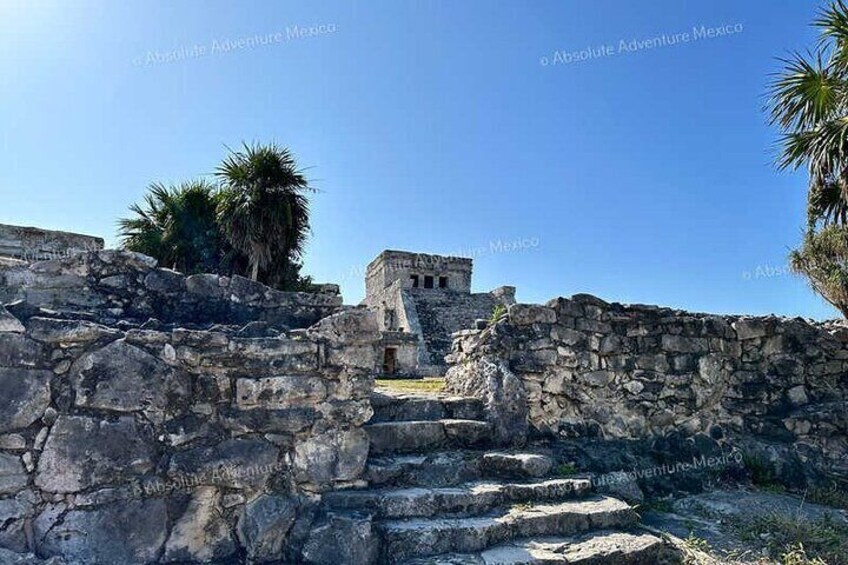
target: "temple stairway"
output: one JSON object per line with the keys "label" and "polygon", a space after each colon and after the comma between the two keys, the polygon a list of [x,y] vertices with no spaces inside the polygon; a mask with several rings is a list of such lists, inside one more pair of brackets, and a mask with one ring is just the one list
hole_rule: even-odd
{"label": "temple stairway", "polygon": [[392,393],[381,389],[372,399],[375,414],[366,428],[372,441],[366,474],[368,489],[339,490],[325,495],[328,512],[352,512],[371,516],[380,540],[380,564],[540,564],[544,563],[653,565],[674,560],[662,539],[637,529],[638,516],[632,507],[617,499],[592,493],[590,479],[558,476],[549,457],[535,452],[499,449],[491,443],[489,429],[479,400],[420,393]]}

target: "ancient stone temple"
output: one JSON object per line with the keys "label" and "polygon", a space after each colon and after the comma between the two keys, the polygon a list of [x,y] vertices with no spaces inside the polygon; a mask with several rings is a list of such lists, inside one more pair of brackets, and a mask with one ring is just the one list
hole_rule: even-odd
{"label": "ancient stone temple", "polygon": [[[138,253],[105,249],[34,262],[0,260],[0,565],[298,564],[319,565],[449,565],[471,563],[672,565],[683,561],[672,539],[641,528],[635,507],[649,495],[693,491],[746,476],[744,460],[797,488],[817,487],[832,477],[848,478],[848,329],[845,325],[766,317],[714,316],[655,307],[609,303],[586,294],[554,299],[545,305],[514,304],[511,286],[480,294],[471,293],[472,260],[385,251],[369,266],[365,306],[345,306],[334,285],[314,293],[282,292],[238,276],[177,273]],[[373,379],[379,373],[433,374],[440,371],[448,362],[444,392],[402,390]],[[510,307],[496,319],[471,330],[500,303]]]}
{"label": "ancient stone temple", "polygon": [[515,287],[504,286],[487,293],[471,293],[472,259],[399,251],[385,250],[369,264],[366,276],[366,297],[363,303],[376,312],[382,335],[382,373],[387,375],[424,376],[442,375],[447,367],[443,358],[450,352],[452,334],[456,331],[473,328],[477,320],[489,319],[497,305],[509,306],[515,302]]}

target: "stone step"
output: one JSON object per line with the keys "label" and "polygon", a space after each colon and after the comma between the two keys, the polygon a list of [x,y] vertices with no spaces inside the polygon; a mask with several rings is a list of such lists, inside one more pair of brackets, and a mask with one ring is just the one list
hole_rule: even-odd
{"label": "stone step", "polygon": [[594,496],[583,500],[562,502],[550,504],[516,505],[510,508],[502,508],[483,516],[459,518],[447,518],[392,520],[377,522],[377,527],[381,534],[383,555],[389,563],[398,563],[414,557],[422,557],[447,553],[473,553],[510,540],[540,536],[567,536],[598,529],[622,528],[633,525],[639,518],[629,505],[617,499],[600,496]]}
{"label": "stone step", "polygon": [[370,436],[370,452],[377,455],[387,453],[405,453],[426,451],[448,446],[457,447],[479,446],[486,443],[490,435],[491,425],[486,422],[477,420],[443,419],[434,421],[427,420],[384,422],[366,425],[364,428]]}
{"label": "stone step", "polygon": [[482,451],[453,450],[451,451],[437,451],[425,454],[405,455],[370,456],[363,477],[373,487],[398,487],[405,486],[438,487],[453,486],[479,479],[482,475],[481,470]]}
{"label": "stone step", "polygon": [[447,419],[484,420],[483,404],[479,399],[466,397],[457,397],[434,394],[422,394],[398,393],[383,391],[375,391],[371,397],[371,402],[374,412],[371,422],[440,420]]}
{"label": "stone step", "polygon": [[673,551],[658,537],[644,533],[603,530],[570,537],[546,537],[515,540],[509,543],[492,547],[482,552],[473,554],[445,554],[405,561],[404,565],[537,565],[557,564],[580,565],[655,565],[678,562],[673,555]]}
{"label": "stone step", "polygon": [[486,476],[514,478],[535,478],[547,476],[553,465],[552,459],[545,455],[529,453],[493,452],[484,454],[481,463],[481,467]]}
{"label": "stone step", "polygon": [[517,502],[555,500],[561,500],[585,496],[591,487],[589,479],[551,479],[543,481],[523,483],[475,482],[456,487],[432,488],[413,487],[400,489],[352,490],[331,492],[324,495],[325,504],[334,509],[367,511],[377,518],[405,518],[443,516],[447,515],[462,516],[482,514],[495,507]]}

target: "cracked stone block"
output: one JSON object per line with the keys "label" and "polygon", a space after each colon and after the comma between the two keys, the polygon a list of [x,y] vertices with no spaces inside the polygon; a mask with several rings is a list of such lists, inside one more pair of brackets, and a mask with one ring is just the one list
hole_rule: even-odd
{"label": "cracked stone block", "polygon": [[156,465],[155,453],[150,445],[142,436],[133,418],[123,417],[111,422],[85,416],[59,416],[49,434],[39,461],[35,481],[36,485],[45,491],[66,493],[77,492],[100,484],[125,482],[129,477],[144,474]]}
{"label": "cracked stone block", "polygon": [[41,418],[50,403],[50,381],[53,375],[50,371],[22,369],[0,368],[0,433],[16,429],[26,428]]}

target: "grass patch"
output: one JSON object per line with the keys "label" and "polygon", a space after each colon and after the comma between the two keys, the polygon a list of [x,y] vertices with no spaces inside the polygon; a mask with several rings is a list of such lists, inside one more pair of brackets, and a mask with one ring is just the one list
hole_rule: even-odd
{"label": "grass patch", "polygon": [[667,499],[658,499],[660,498],[650,500],[641,505],[646,511],[653,511],[666,513],[670,513],[674,511],[673,505],[671,500]]}
{"label": "grass patch", "polygon": [[831,485],[824,487],[811,488],[806,494],[806,499],[810,502],[844,510],[848,510],[848,490],[833,482]]}
{"label": "grass patch", "polygon": [[819,558],[815,557],[812,558],[808,556],[805,549],[802,544],[798,544],[798,546],[792,547],[782,554],[779,561],[781,565],[828,565],[826,562]]}
{"label": "grass patch", "polygon": [[426,378],[424,379],[376,379],[376,386],[378,387],[400,392],[442,392],[445,385],[445,378]]}
{"label": "grass patch", "polygon": [[577,468],[571,463],[564,463],[556,466],[553,471],[556,476],[564,477],[568,477],[573,475],[578,472]]}
{"label": "grass patch", "polygon": [[848,525],[836,522],[828,516],[812,521],[797,517],[792,517],[779,514],[773,514],[757,518],[740,529],[740,537],[744,540],[764,544],[771,555],[785,565],[848,565]]}
{"label": "grass patch", "polygon": [[773,467],[762,457],[758,455],[745,453],[743,456],[743,464],[747,469],[750,475],[751,484],[766,489],[772,492],[783,492],[776,490],[780,488],[780,484],[776,477]]}

